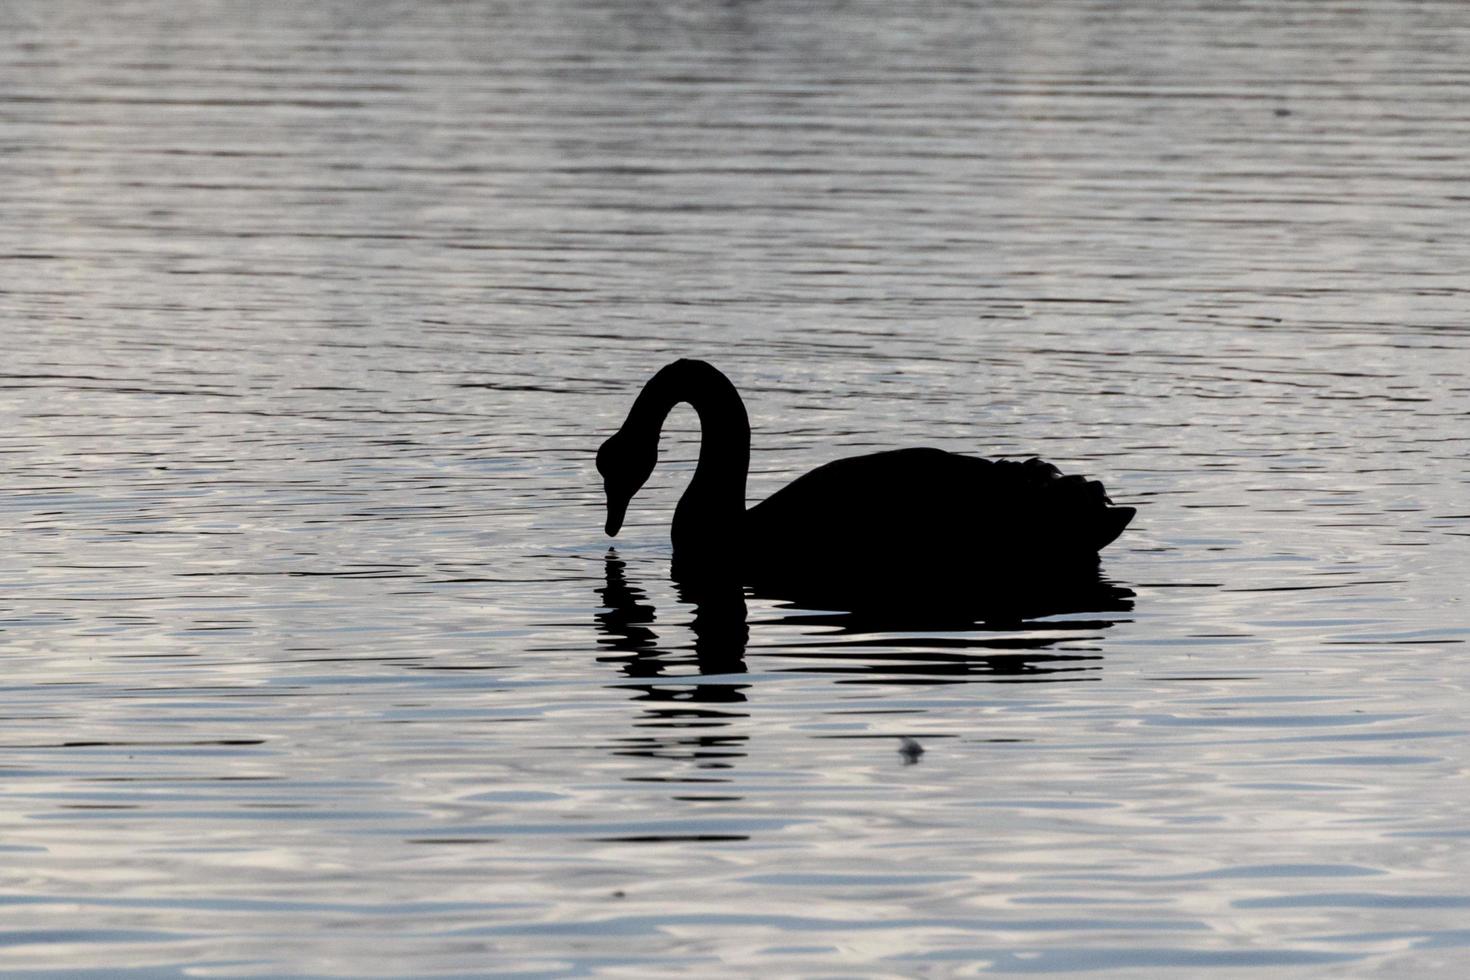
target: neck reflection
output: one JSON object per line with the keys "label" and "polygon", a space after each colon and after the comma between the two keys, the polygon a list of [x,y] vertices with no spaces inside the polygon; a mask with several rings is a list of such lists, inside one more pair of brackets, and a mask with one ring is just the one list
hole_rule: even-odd
{"label": "neck reflection", "polygon": [[605,557],[605,585],[596,591],[602,599],[603,610],[594,615],[601,635],[598,642],[615,653],[598,658],[600,662],[620,664],[628,677],[668,677],[670,668],[694,667],[697,676],[745,673],[744,655],[749,633],[743,591],[737,582],[675,584],[679,599],[694,606],[694,617],[689,627],[694,636],[693,658],[675,649],[660,646],[658,633],[650,626],[657,620],[657,612],[642,589],[627,582],[625,563],[611,547]]}
{"label": "neck reflection", "polygon": [[695,603],[693,651],[663,645],[654,626],[658,612],[641,588],[627,582],[625,562],[610,548],[605,558],[605,585],[597,590],[604,608],[595,615],[603,653],[598,662],[617,665],[626,677],[650,682],[623,685],[644,708],[633,724],[638,734],[615,740],[609,747],[614,755],[676,760],[691,764],[698,773],[677,770],[667,775],[628,777],[634,781],[684,783],[721,783],[729,780],[723,773],[745,756],[748,736],[726,730],[749,713],[731,707],[745,704],[749,685],[711,679],[745,672],[744,654],[747,632],[744,601],[740,590],[679,592],[681,600]]}

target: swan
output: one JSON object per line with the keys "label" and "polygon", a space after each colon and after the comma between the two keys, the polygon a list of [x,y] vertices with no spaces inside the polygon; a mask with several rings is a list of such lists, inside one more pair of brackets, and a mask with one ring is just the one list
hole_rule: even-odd
{"label": "swan", "polygon": [[595,459],[606,492],[606,534],[619,534],[629,503],[654,470],[662,424],[673,406],[687,401],[700,417],[701,441],[696,471],[676,506],[671,532],[675,578],[717,572],[750,581],[801,582],[908,577],[925,573],[1002,583],[1021,570],[1097,567],[1097,552],[1116,539],[1136,514],[1133,507],[1113,506],[1100,482],[1065,475],[1042,459],[992,460],[927,448],[903,449],[841,459],[817,467],[747,510],[745,496],[750,453],[750,423],[742,399],[729,378],[704,360],[681,359],[663,367],[643,386],[620,429],[602,443]]}

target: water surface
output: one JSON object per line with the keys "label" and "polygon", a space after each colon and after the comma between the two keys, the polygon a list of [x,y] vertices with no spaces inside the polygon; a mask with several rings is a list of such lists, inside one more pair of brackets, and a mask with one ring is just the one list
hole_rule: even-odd
{"label": "water surface", "polygon": [[[0,465],[0,658],[0,969],[13,976],[961,975],[984,972],[1458,977],[1468,957],[1467,495],[1470,15],[1460,3],[738,3],[556,2],[533,4],[0,4]],[[713,360],[744,392],[755,430],[751,500],[830,458],[909,445],[1047,459],[1099,478],[1140,517],[1103,560],[1116,600],[1018,622],[891,622],[750,599],[744,620],[695,608],[668,579],[667,521],[697,453],[696,417],[674,413],[658,470],[610,552],[591,455],[656,366],[681,355]]]}

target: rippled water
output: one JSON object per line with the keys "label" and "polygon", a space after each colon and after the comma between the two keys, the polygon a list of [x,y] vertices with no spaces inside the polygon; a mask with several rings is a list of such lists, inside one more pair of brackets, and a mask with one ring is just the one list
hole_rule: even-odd
{"label": "rippled water", "polygon": [[[982,971],[1459,976],[1470,957],[1466,573],[1469,566],[1470,10],[1445,3],[736,3],[560,3],[0,4],[0,534],[0,969],[8,975],[956,975]],[[1038,454],[1101,479],[1141,515],[1103,562],[1126,601],[1022,623],[883,623],[752,599],[745,623],[699,619],[668,579],[667,522],[698,445],[694,414],[676,411],[653,483],[610,552],[591,455],[656,366],[685,354],[713,360],[744,391],[755,429],[751,499],[842,454],[920,444],[991,455]]]}

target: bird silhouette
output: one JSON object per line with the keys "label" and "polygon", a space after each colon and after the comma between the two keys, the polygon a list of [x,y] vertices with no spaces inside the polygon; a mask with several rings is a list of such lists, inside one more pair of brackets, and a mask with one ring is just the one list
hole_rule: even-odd
{"label": "bird silhouette", "polygon": [[644,385],[621,428],[602,444],[596,457],[607,500],[606,533],[619,533],[630,502],[654,470],[662,424],[675,404],[690,403],[700,419],[701,441],[696,469],[675,510],[671,532],[675,578],[720,576],[757,584],[843,587],[862,582],[888,589],[904,582],[945,582],[959,588],[974,582],[993,589],[1023,576],[1052,577],[1079,570],[1096,570],[1098,552],[1117,538],[1135,515],[1135,508],[1114,506],[1099,482],[1065,474],[1043,459],[993,460],[926,448],[903,449],[841,459],[821,465],[747,510],[745,496],[750,454],[750,424],[742,399],[728,377],[706,362],[683,358],[662,368]]}

